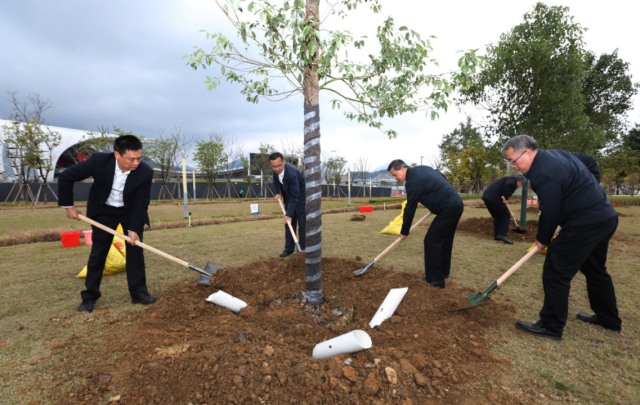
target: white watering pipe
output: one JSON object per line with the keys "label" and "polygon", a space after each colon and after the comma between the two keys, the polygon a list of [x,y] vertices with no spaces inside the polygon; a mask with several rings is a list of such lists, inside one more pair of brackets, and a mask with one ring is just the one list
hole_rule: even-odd
{"label": "white watering pipe", "polygon": [[376,313],[368,325],[372,328],[379,325],[384,321],[392,316],[407,292],[408,291],[408,287],[403,288],[391,289]]}
{"label": "white watering pipe", "polygon": [[209,296],[206,301],[225,307],[236,313],[240,311],[243,308],[247,306],[247,303],[235,297],[220,290],[220,291]]}
{"label": "white watering pipe", "polygon": [[344,334],[316,345],[313,351],[313,357],[316,359],[322,359],[345,353],[353,353],[362,350],[371,348],[372,344],[372,341],[369,335],[365,332],[361,330],[354,330],[354,331]]}

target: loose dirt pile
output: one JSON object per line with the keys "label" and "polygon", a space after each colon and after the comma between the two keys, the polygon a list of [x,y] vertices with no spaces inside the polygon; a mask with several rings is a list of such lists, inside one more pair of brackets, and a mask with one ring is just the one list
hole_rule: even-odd
{"label": "loose dirt pile", "polygon": [[[510,367],[505,359],[491,352],[491,344],[483,338],[493,333],[498,321],[510,321],[514,314],[513,308],[492,301],[463,311],[452,311],[469,305],[466,296],[477,291],[459,288],[453,279],[444,290],[429,286],[417,275],[394,272],[375,265],[366,276],[354,278],[352,272],[362,266],[356,261],[333,258],[323,258],[323,289],[325,300],[319,307],[308,307],[301,295],[305,284],[305,259],[303,253],[293,260],[269,258],[249,265],[220,271],[211,281],[217,288],[199,286],[193,281],[179,284],[172,293],[159,296],[158,303],[130,316],[125,325],[115,325],[102,347],[84,348],[81,361],[79,348],[86,336],[71,338],[54,352],[61,357],[60,370],[86,374],[86,386],[60,402],[66,404],[94,404],[120,396],[119,404],[286,404],[508,404],[531,400],[526,392],[516,399],[506,390],[491,390],[492,383],[499,387]],[[372,349],[321,360],[312,359],[315,344],[356,329],[365,330],[373,340]],[[393,317],[374,329],[367,325],[391,288],[410,287]],[[249,306],[237,314],[204,300],[219,288],[245,301]]]}
{"label": "loose dirt pile", "polygon": [[[494,231],[493,218],[468,218],[468,219],[460,221],[456,231],[459,232],[469,234],[484,239],[494,239]],[[535,242],[538,226],[538,220],[528,220],[526,226],[526,233],[517,233],[510,229],[515,227],[513,220],[511,224],[508,235],[509,239],[515,242],[524,242],[531,243]]]}
{"label": "loose dirt pile", "polygon": [[362,221],[366,220],[366,215],[354,214],[350,220],[353,221]]}

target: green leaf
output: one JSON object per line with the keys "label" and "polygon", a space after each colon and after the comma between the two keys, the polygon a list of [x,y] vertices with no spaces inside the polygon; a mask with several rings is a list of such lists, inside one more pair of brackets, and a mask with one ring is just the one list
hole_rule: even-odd
{"label": "green leaf", "polygon": [[207,88],[209,92],[210,91],[211,91],[213,87],[213,84],[209,84]]}
{"label": "green leaf", "polygon": [[222,75],[225,75],[225,72],[226,70],[224,66],[221,66],[221,71]]}
{"label": "green leaf", "polygon": [[409,29],[405,26],[403,26],[399,28],[399,31],[405,31]]}

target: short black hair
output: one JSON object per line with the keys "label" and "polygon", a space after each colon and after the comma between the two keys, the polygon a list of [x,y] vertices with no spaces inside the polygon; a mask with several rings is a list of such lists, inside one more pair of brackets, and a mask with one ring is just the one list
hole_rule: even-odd
{"label": "short black hair", "polygon": [[404,161],[400,159],[395,159],[397,160],[393,160],[389,165],[387,171],[389,171],[392,169],[396,171],[401,169],[402,168],[407,168],[409,167]]}
{"label": "short black hair", "polygon": [[269,155],[269,161],[273,161],[278,159],[279,158],[284,161],[284,156],[279,152],[275,152]]}
{"label": "short black hair", "polygon": [[522,182],[524,183],[526,179],[525,176],[521,175],[516,175],[515,177],[517,182]]}
{"label": "short black hair", "polygon": [[136,136],[132,135],[124,135],[117,137],[114,141],[114,146],[113,144],[114,151],[118,152],[122,156],[128,151],[138,151],[142,149],[142,144],[140,140]]}

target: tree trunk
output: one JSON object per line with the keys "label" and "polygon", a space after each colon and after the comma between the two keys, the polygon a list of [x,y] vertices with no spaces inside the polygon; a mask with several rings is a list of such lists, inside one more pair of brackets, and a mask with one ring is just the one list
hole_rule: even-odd
{"label": "tree trunk", "polygon": [[[306,188],[305,192],[306,198],[306,280],[305,295],[309,305],[319,305],[323,299],[321,258],[322,254],[321,247],[322,221],[321,204],[321,185],[322,181],[321,174],[320,122],[319,111],[319,87],[316,69],[318,58],[319,45],[313,56],[312,65],[305,65],[304,84],[304,160]],[[315,21],[319,21],[319,0],[306,0],[306,11],[307,19],[313,16]],[[313,30],[319,30],[319,24],[314,24]]]}

